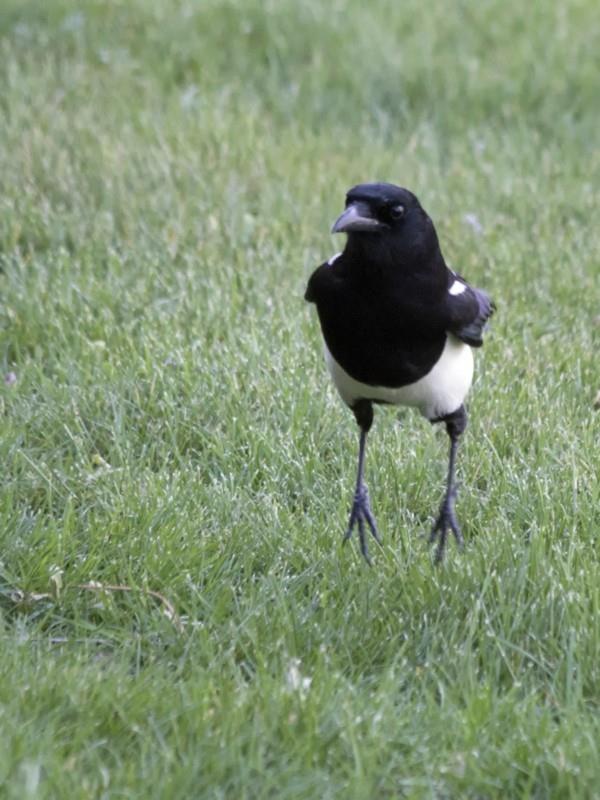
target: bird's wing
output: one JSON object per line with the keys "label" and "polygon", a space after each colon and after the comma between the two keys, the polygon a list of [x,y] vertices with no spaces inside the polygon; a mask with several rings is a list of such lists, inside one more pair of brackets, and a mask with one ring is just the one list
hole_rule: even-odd
{"label": "bird's wing", "polygon": [[480,347],[483,343],[482,337],[488,320],[495,310],[495,306],[486,292],[470,286],[459,275],[453,275],[445,300],[446,326],[448,331],[464,342],[473,347]]}
{"label": "bird's wing", "polygon": [[333,264],[340,258],[340,254],[336,254],[326,262],[320,265],[312,274],[308,282],[304,297],[307,302],[317,302],[325,298],[338,284],[338,266]]}

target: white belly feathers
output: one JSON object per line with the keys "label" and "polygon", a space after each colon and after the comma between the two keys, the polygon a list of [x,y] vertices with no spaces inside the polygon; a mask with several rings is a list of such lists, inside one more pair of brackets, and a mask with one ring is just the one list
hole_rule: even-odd
{"label": "white belly feathers", "polygon": [[416,382],[397,388],[368,385],[355,380],[337,363],[325,344],[325,357],[328,369],[343,400],[351,407],[359,398],[418,408],[425,417],[431,420],[456,411],[464,401],[472,382],[474,361],[471,347],[462,342],[448,333],[442,354],[430,371]]}

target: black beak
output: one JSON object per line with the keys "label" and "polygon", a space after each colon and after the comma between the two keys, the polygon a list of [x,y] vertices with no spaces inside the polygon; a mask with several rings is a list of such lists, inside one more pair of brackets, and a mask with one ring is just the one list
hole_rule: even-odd
{"label": "black beak", "polygon": [[376,230],[388,227],[373,216],[368,204],[364,202],[358,201],[349,205],[339,217],[332,226],[331,233],[354,232],[372,232]]}

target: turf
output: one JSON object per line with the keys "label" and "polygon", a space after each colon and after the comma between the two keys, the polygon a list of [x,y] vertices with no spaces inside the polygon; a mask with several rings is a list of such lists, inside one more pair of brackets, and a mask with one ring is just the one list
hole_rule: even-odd
{"label": "turf", "polygon": [[[523,6],[512,0],[474,2],[233,0],[229,2],[3,0],[0,9],[0,428],[0,619],[3,655],[0,661],[0,793],[6,798],[592,798],[600,785],[599,415],[592,406],[600,384],[600,229],[598,225],[600,17],[592,0]],[[301,298],[309,271],[340,247],[327,233],[349,185],[372,178],[399,182],[415,190],[437,224],[445,255],[470,281],[491,291],[499,310],[477,362],[468,433],[461,451],[459,512],[468,546],[435,569],[425,538],[441,499],[447,437],[410,413],[379,410],[368,450],[367,479],[384,542],[369,570],[353,545],[340,546],[354,483],[356,427],[326,379],[315,313]]]}

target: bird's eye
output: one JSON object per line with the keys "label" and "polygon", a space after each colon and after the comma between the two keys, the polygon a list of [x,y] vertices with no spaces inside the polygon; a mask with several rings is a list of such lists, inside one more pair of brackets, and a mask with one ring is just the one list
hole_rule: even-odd
{"label": "bird's eye", "polygon": [[401,204],[392,207],[389,212],[392,219],[400,219],[404,215],[405,211],[405,207]]}

